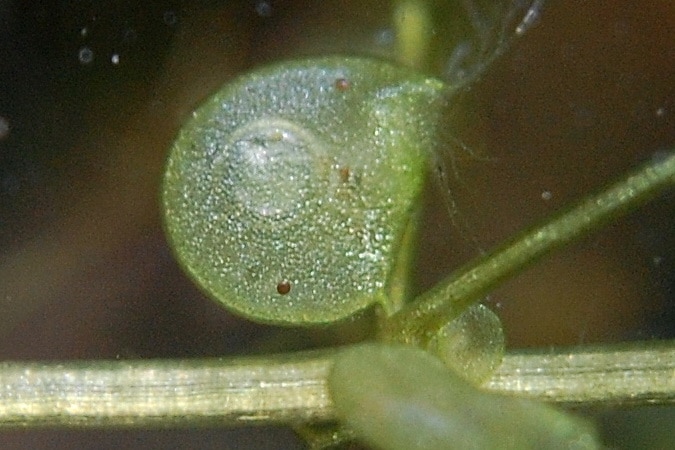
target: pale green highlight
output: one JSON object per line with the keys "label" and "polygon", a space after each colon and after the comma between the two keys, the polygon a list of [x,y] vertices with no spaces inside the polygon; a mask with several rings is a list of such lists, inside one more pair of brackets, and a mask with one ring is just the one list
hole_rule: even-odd
{"label": "pale green highlight", "polygon": [[415,68],[423,68],[429,55],[433,24],[431,15],[429,2],[426,0],[400,0],[396,3],[393,20],[395,25],[397,40],[397,52],[398,60],[403,64]]}
{"label": "pale green highlight", "polygon": [[345,350],[336,357],[328,381],[337,416],[363,439],[374,447],[392,450],[414,450],[445,449],[459,450],[510,449],[514,450],[565,449],[594,449],[599,447],[593,428],[583,421],[541,403],[483,392],[475,388],[423,350],[401,345],[366,344]]}

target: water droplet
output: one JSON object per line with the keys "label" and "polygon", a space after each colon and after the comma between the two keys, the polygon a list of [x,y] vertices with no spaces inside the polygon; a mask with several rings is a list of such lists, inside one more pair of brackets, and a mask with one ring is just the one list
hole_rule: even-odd
{"label": "water droplet", "polygon": [[666,113],[666,109],[663,107],[658,107],[656,111],[656,116],[659,117],[663,117]]}
{"label": "water droplet", "polygon": [[551,191],[546,190],[541,193],[541,198],[546,201],[547,201],[551,199],[553,194],[552,193]]}
{"label": "water droplet", "polygon": [[114,54],[111,56],[111,60],[112,64],[117,65],[118,65],[120,61],[120,57],[119,54]]}
{"label": "water droplet", "polygon": [[92,62],[94,58],[94,53],[92,49],[88,47],[83,47],[79,50],[78,54],[78,58],[81,64],[88,64]]}
{"label": "water droplet", "polygon": [[82,27],[80,31],[80,36],[83,38],[87,37],[89,32],[89,31],[87,27]]}

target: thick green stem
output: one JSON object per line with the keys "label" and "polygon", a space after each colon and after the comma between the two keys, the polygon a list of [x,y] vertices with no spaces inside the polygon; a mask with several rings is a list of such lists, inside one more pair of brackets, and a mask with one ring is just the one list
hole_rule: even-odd
{"label": "thick green stem", "polygon": [[330,358],[320,353],[301,354],[251,359],[231,359],[112,361],[82,361],[66,363],[1,363],[0,368],[0,426],[18,427],[55,426],[78,427],[159,427],[254,424],[259,423],[295,423],[321,421],[333,416],[325,384]]}
{"label": "thick green stem", "polygon": [[606,346],[583,347],[545,351],[541,350],[531,352],[511,353],[505,358],[501,367],[484,386],[488,389],[545,401],[577,405],[604,406],[614,405],[629,406],[644,404],[675,404],[675,341],[653,341],[646,343],[635,343]]}
{"label": "thick green stem", "polygon": [[428,338],[427,334],[436,330],[442,325],[461,313],[472,304],[481,299],[505,279],[512,276],[550,252],[586,235],[620,214],[637,207],[669,186],[675,185],[675,153],[671,151],[665,158],[647,164],[598,194],[587,197],[575,206],[549,219],[542,225],[530,229],[484,257],[459,270],[391,317],[382,333],[386,339],[423,345]]}
{"label": "thick green stem", "polygon": [[[334,413],[326,382],[333,356],[337,350],[252,359],[155,360],[136,361],[49,363],[3,363],[0,367],[0,427],[64,426],[69,427],[126,427],[225,426],[258,424],[315,422],[333,419]],[[503,365],[484,386],[489,390],[548,401],[595,406],[607,404],[675,404],[675,341],[638,343],[612,347],[507,354]]]}

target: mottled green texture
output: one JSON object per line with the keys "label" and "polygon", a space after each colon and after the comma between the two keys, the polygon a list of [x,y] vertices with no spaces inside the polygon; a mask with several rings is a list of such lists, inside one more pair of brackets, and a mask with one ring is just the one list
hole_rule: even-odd
{"label": "mottled green texture", "polygon": [[439,360],[419,349],[407,346],[395,346],[380,344],[367,344],[348,349],[337,356],[328,379],[328,385],[338,418],[366,442],[374,447],[390,450],[441,449],[468,450],[512,449],[517,450],[537,449],[593,449],[599,447],[593,429],[583,421],[540,403],[480,391],[447,369]]}
{"label": "mottled green texture", "polygon": [[180,131],[169,158],[164,187],[164,202],[168,235],[182,265],[206,292],[228,307],[254,320],[281,324],[327,323],[345,318],[375,302],[386,303],[389,283],[402,235],[410,223],[412,210],[420,192],[442,100],[443,84],[400,67],[369,59],[333,57],[278,64],[253,72],[226,85],[197,110]]}

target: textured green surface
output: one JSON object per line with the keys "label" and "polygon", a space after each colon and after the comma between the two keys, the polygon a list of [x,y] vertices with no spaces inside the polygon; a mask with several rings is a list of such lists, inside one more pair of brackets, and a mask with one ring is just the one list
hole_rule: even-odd
{"label": "textured green surface", "polygon": [[402,236],[411,219],[411,211],[421,189],[445,85],[405,69],[370,59],[332,57],[281,64],[255,71],[228,84],[194,112],[193,118],[184,125],[171,151],[164,186],[164,201],[168,234],[181,263],[205,291],[231,309],[256,320],[284,324],[306,324],[332,322],[347,317],[375,302],[386,302],[389,280]]}

